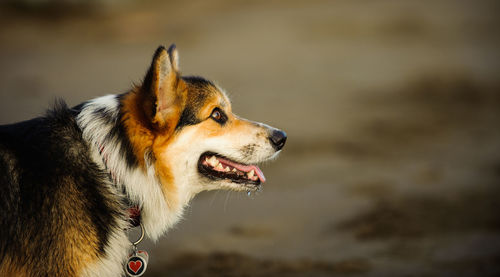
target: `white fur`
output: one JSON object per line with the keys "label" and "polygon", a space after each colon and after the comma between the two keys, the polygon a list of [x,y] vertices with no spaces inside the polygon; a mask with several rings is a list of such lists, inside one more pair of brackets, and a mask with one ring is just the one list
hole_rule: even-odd
{"label": "white fur", "polygon": [[[225,156],[240,163],[255,164],[275,157],[277,153],[269,141],[267,132],[273,128],[260,123],[248,122],[255,125],[251,132],[239,133],[232,132],[215,137],[199,139],[197,126],[187,126],[180,130],[164,153],[155,153],[155,158],[172,163],[167,165],[172,171],[173,180],[175,184],[178,203],[167,203],[154,166],[145,158],[146,169],[128,167],[120,152],[120,138],[109,139],[109,134],[119,118],[119,102],[116,95],[109,95],[92,100],[85,105],[77,118],[77,122],[83,133],[83,138],[89,143],[94,161],[104,170],[108,170],[112,175],[118,194],[124,187],[128,198],[135,203],[139,203],[141,210],[141,221],[145,228],[146,235],[151,239],[155,240],[178,221],[182,216],[184,209],[195,195],[204,190],[223,189],[242,190],[255,189],[255,187],[247,187],[224,180],[213,181],[201,176],[198,171],[197,165],[199,158],[204,152],[211,151]],[[108,245],[105,250],[106,256],[85,271],[83,276],[108,276],[119,275],[122,271],[122,266],[128,252],[130,244],[120,224],[120,229],[113,232]],[[255,152],[248,157],[241,149],[248,145],[255,145]],[[98,110],[105,110],[107,115],[111,115],[113,122],[95,113]],[[176,157],[174,160],[168,157]]]}
{"label": "white fur", "polygon": [[[119,103],[116,95],[108,95],[93,100],[86,104],[77,118],[77,122],[83,133],[83,138],[89,143],[94,161],[103,169],[112,172],[118,194],[124,186],[129,198],[135,203],[139,203],[141,210],[141,221],[144,226],[146,234],[149,238],[155,240],[180,219],[185,205],[176,210],[171,210],[167,204],[153,166],[149,166],[147,172],[139,168],[129,169],[119,153],[120,147],[120,140],[106,141],[106,137],[110,132],[113,125],[108,123],[105,119],[97,116],[92,112],[103,108],[113,115],[114,120],[119,120]],[[106,256],[84,271],[83,276],[119,276],[123,271],[123,264],[126,258],[131,244],[128,240],[124,230],[125,226],[120,225],[119,230],[115,230],[111,235],[109,243],[105,250]]]}
{"label": "white fur", "polygon": [[108,244],[105,248],[105,256],[98,259],[98,261],[90,265],[81,272],[81,276],[95,277],[96,276],[121,276],[124,269],[124,262],[127,258],[131,244],[124,230],[128,226],[127,222],[122,220],[122,224],[118,224],[119,228],[113,230],[108,238]]}
{"label": "white fur", "polygon": [[[198,169],[197,164],[200,156],[207,151],[214,152],[229,158],[232,160],[247,164],[257,164],[275,157],[278,153],[272,146],[267,138],[267,134],[263,135],[270,127],[260,123],[250,122],[257,125],[252,132],[238,133],[232,132],[221,135],[200,140],[197,128],[196,126],[185,126],[182,131],[178,133],[164,154],[167,157],[176,157],[175,162],[168,167],[172,170],[172,175],[176,177],[176,185],[182,193],[184,191],[184,196],[187,200],[190,196],[204,190],[227,189],[240,191],[245,190],[253,190],[257,188],[236,184],[228,180],[208,181],[198,173]],[[244,154],[241,149],[248,145],[255,145],[255,152],[250,156]],[[259,136],[264,137],[267,139],[260,139]]]}
{"label": "white fur", "polygon": [[[84,106],[77,119],[78,124],[82,129],[84,139],[90,142],[91,149],[97,162],[105,165],[109,171],[113,173],[116,185],[120,188],[124,186],[129,198],[135,203],[139,203],[141,210],[141,219],[148,237],[155,240],[165,232],[167,228],[175,224],[180,218],[182,214],[182,209],[176,210],[170,210],[167,204],[153,165],[148,166],[147,172],[140,168],[128,168],[120,153],[120,141],[116,139],[110,142],[106,142],[106,137],[110,132],[113,125],[107,124],[106,120],[95,116],[92,112],[103,108],[112,113],[115,120],[119,120],[119,103],[116,95],[107,95],[93,100]],[[102,148],[101,154],[99,149]]]}

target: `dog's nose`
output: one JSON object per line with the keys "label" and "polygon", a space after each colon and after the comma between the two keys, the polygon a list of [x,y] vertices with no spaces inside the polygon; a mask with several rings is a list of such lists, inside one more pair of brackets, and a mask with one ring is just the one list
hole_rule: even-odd
{"label": "dog's nose", "polygon": [[269,138],[273,146],[276,150],[281,150],[285,144],[287,137],[286,133],[284,131],[278,130],[273,130],[270,137]]}

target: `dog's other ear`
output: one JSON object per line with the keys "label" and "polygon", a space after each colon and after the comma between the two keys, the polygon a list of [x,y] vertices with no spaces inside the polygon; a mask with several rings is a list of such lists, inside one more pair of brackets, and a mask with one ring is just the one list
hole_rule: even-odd
{"label": "dog's other ear", "polygon": [[175,128],[185,103],[186,96],[184,83],[180,78],[178,63],[178,54],[175,45],[171,45],[167,51],[162,45],[155,52],[151,66],[147,73],[141,88],[143,95],[142,99],[145,115],[153,127],[161,129],[165,128],[170,129]]}
{"label": "dog's other ear", "polygon": [[175,44],[172,44],[167,51],[169,55],[171,65],[173,70],[178,73],[179,71],[179,67],[178,62],[179,64],[178,52],[176,48]]}

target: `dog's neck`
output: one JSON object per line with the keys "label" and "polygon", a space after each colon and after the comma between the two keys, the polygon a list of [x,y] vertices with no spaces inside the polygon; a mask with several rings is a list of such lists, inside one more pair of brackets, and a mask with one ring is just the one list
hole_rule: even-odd
{"label": "dog's neck", "polygon": [[130,155],[132,155],[129,143],[121,125],[119,95],[109,95],[89,101],[83,105],[77,117],[77,122],[83,133],[83,137],[89,144],[94,161],[104,170],[110,174],[114,183],[111,187],[115,188],[117,194],[122,193],[132,203],[138,205],[141,211],[141,222],[144,226],[146,233],[151,239],[155,240],[181,218],[186,203],[174,206],[167,204],[153,165],[146,163],[145,169],[134,163]]}

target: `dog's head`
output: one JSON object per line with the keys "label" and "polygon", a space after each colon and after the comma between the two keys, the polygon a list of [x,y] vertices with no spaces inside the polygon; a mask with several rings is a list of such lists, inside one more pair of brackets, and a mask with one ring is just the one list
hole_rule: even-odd
{"label": "dog's head", "polygon": [[167,50],[162,47],[158,48],[142,85],[133,93],[124,99],[123,104],[125,111],[124,123],[137,156],[144,157],[144,166],[153,165],[163,187],[163,191],[169,195],[182,193],[185,197],[191,197],[202,190],[227,189],[242,191],[256,190],[266,179],[257,164],[276,157],[284,145],[287,137],[284,132],[261,123],[253,122],[239,117],[233,114],[230,101],[224,92],[216,85],[200,77],[184,77],[180,75],[178,64],[178,53],[173,45]]}

